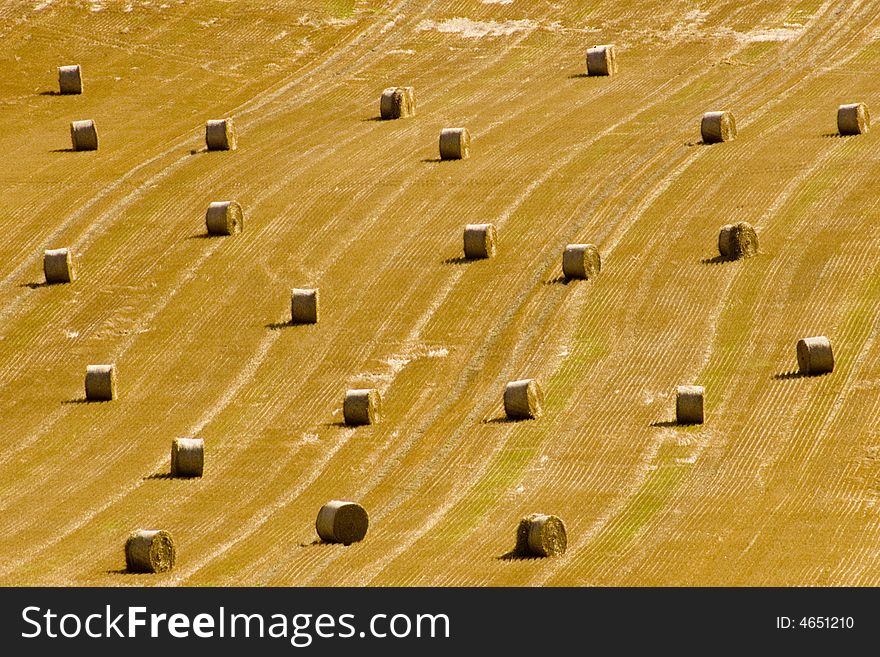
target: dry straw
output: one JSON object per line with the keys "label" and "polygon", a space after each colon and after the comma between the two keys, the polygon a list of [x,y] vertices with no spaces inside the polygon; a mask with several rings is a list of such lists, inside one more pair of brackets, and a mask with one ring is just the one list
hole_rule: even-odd
{"label": "dry straw", "polygon": [[504,396],[504,407],[507,418],[512,420],[531,419],[540,416],[542,412],[543,400],[542,392],[536,380],[532,379],[524,379],[510,382],[506,385]]}
{"label": "dry straw", "polygon": [[115,364],[102,364],[100,365],[88,365],[85,380],[85,389],[86,399],[90,401],[110,401],[116,399],[117,395],[117,384]]}
{"label": "dry straw", "polygon": [[704,411],[703,407],[704,397],[704,387],[700,386],[678,386],[676,393],[676,422],[679,424],[701,424],[704,420]]}
{"label": "dry straw", "polygon": [[751,224],[743,221],[736,224],[724,225],[719,232],[718,243],[719,252],[722,257],[731,260],[758,255],[758,240],[756,232]]}
{"label": "dry straw", "polygon": [[397,119],[415,116],[416,112],[416,107],[414,91],[413,87],[409,86],[407,87],[396,87],[386,88],[383,92],[380,99],[380,117],[385,120]]}
{"label": "dry straw", "polygon": [[439,140],[439,150],[441,160],[467,159],[470,155],[470,147],[471,137],[467,128],[445,128],[441,130]]}
{"label": "dry straw", "polygon": [[709,144],[730,141],[736,138],[736,126],[734,117],[732,113],[728,111],[712,111],[704,113],[701,123],[701,134],[703,142]]}
{"label": "dry straw", "polygon": [[467,259],[481,259],[493,257],[496,252],[496,245],[497,233],[494,224],[469,224],[465,226],[463,239],[464,245],[464,257]]}
{"label": "dry straw", "polygon": [[46,284],[67,283],[72,282],[75,278],[75,272],[71,255],[69,249],[65,248],[58,249],[49,249],[44,252],[43,266]]}
{"label": "dry straw", "polygon": [[305,289],[295,288],[291,290],[291,324],[308,324],[317,323],[319,318],[319,293],[318,289]]}
{"label": "dry straw", "polygon": [[565,247],[563,254],[562,263],[563,276],[567,279],[589,279],[594,277],[601,271],[601,259],[597,248],[591,244],[570,244]]}
{"label": "dry straw", "polygon": [[827,336],[816,336],[800,339],[797,344],[797,359],[800,372],[805,375],[813,375],[831,373],[834,368],[834,360],[831,343]]}
{"label": "dry straw", "polygon": [[202,477],[204,469],[204,440],[200,438],[177,438],[172,441],[171,452],[171,476],[176,477]]}
{"label": "dry straw", "polygon": [[837,114],[837,118],[838,130],[840,135],[857,135],[867,133],[870,127],[870,115],[865,103],[854,103],[839,106]]}
{"label": "dry straw", "polygon": [[241,206],[235,201],[220,201],[210,203],[206,213],[206,226],[209,235],[233,235],[242,231],[243,227],[243,212]]}
{"label": "dry straw", "polygon": [[332,500],[321,508],[316,519],[316,531],[322,540],[329,543],[341,543],[346,545],[363,540],[368,530],[369,520],[366,510],[359,504],[347,501]]}
{"label": "dry straw", "polygon": [[81,74],[81,69],[79,65],[67,65],[58,67],[59,90],[61,95],[70,95],[81,94],[83,91],[83,86]]}
{"label": "dry straw", "polygon": [[73,151],[86,151],[98,149],[98,136],[94,120],[79,120],[71,122],[70,127],[72,145]]}
{"label": "dry straw", "polygon": [[237,137],[233,122],[231,118],[212,120],[207,120],[205,136],[207,149],[210,151],[223,150],[235,150],[237,147]]}
{"label": "dry straw", "polygon": [[521,520],[517,528],[516,545],[514,551],[518,556],[531,556],[544,557],[564,554],[567,546],[567,538],[564,524],[561,519],[553,515],[537,514],[531,514]]}
{"label": "dry straw", "polygon": [[343,407],[343,415],[345,424],[351,426],[374,424],[379,421],[380,413],[380,395],[378,389],[351,389],[346,392]]}
{"label": "dry straw", "polygon": [[617,71],[617,66],[615,45],[599,45],[589,48],[586,55],[587,73],[588,76],[613,76]]}
{"label": "dry straw", "polygon": [[147,573],[160,573],[169,571],[174,567],[176,556],[175,544],[170,534],[163,530],[150,530],[138,529],[129,536],[125,545],[125,555],[128,572]]}

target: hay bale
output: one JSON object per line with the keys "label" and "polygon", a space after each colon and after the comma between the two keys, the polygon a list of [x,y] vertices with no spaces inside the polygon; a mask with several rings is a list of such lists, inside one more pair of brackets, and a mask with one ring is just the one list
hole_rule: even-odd
{"label": "hay bale", "polygon": [[518,556],[534,556],[543,557],[561,555],[566,551],[567,543],[566,531],[563,521],[555,516],[535,513],[523,518],[520,522],[517,529],[516,545],[514,551]]}
{"label": "hay bale", "polygon": [[176,477],[202,477],[204,468],[204,440],[200,438],[177,438],[172,441],[171,454],[171,476]]}
{"label": "hay bale", "polygon": [[470,145],[471,139],[469,131],[465,128],[445,128],[441,130],[439,140],[439,148],[441,160],[467,159],[470,154]]}
{"label": "hay bale", "polygon": [[316,529],[319,536],[323,541],[330,543],[341,543],[346,545],[363,540],[368,530],[369,520],[366,510],[359,504],[346,501],[332,500],[324,505],[320,510],[316,520]]}
{"label": "hay bale", "polygon": [[98,137],[94,120],[79,120],[71,122],[70,127],[72,145],[73,151],[86,151],[98,149]]}
{"label": "hay bale", "polygon": [[319,318],[319,295],[317,289],[304,289],[294,288],[291,292],[291,324],[310,324],[317,323]]}
{"label": "hay bale", "polygon": [[496,243],[497,233],[494,224],[467,224],[464,230],[464,257],[467,259],[481,259],[493,257],[496,252]]}
{"label": "hay bale", "polygon": [[125,555],[128,572],[147,573],[160,573],[170,571],[174,566],[176,558],[175,544],[170,534],[163,530],[150,530],[138,529],[130,534],[125,544]]}
{"label": "hay bale", "polygon": [[816,336],[798,340],[797,346],[797,359],[800,372],[805,375],[813,375],[831,373],[834,367],[834,359],[830,340],[825,336]]}
{"label": "hay bale", "polygon": [[68,65],[59,67],[58,68],[59,90],[61,95],[71,95],[82,94],[83,90],[83,86],[81,74],[81,69],[79,65]]}
{"label": "hay bale", "polygon": [[209,235],[233,235],[239,233],[243,230],[243,212],[241,206],[235,201],[220,201],[210,203],[206,213],[206,226]]}
{"label": "hay bale", "polygon": [[116,399],[117,395],[117,384],[115,364],[102,364],[100,365],[88,365],[85,380],[85,387],[86,399],[90,401],[110,401]]}
{"label": "hay bale", "polygon": [[379,421],[380,413],[380,395],[378,389],[350,389],[346,393],[343,406],[343,415],[345,424],[351,426],[374,424]]}
{"label": "hay bale", "polygon": [[75,279],[75,272],[71,255],[69,249],[65,248],[58,249],[49,249],[44,252],[43,266],[46,284],[69,283]]}
{"label": "hay bale", "polygon": [[854,103],[839,106],[837,114],[837,118],[838,130],[840,135],[855,135],[867,133],[870,127],[870,115],[865,103]]}
{"label": "hay bale", "polygon": [[611,76],[616,73],[617,69],[616,53],[614,45],[600,45],[589,48],[586,55],[587,71],[587,76]]}
{"label": "hay bale", "polygon": [[543,394],[536,380],[532,379],[524,379],[510,382],[506,385],[504,396],[504,407],[507,418],[512,420],[529,419],[536,418],[542,414]]}
{"label": "hay bale", "polygon": [[380,99],[380,117],[384,120],[396,119],[410,117],[416,115],[416,107],[413,87],[410,86],[406,87],[396,87],[386,88],[383,92]]}
{"label": "hay bale", "polygon": [[589,279],[594,277],[601,271],[601,258],[597,248],[591,244],[570,244],[565,247],[563,254],[562,265],[563,274],[566,279]]}
{"label": "hay bale", "polygon": [[206,131],[205,136],[207,149],[210,151],[225,150],[235,150],[237,147],[237,137],[232,118],[230,118],[215,120],[208,120],[206,126]]}
{"label": "hay bale", "polygon": [[751,224],[743,221],[736,224],[729,224],[722,227],[719,234],[718,245],[720,255],[727,259],[733,260],[745,257],[752,257],[758,253],[758,245],[757,234]]}
{"label": "hay bale", "polygon": [[736,128],[734,116],[730,111],[712,111],[704,113],[701,123],[701,134],[703,142],[707,144],[717,143],[731,141],[736,138]]}
{"label": "hay bale", "polygon": [[676,422],[679,424],[702,424],[704,420],[704,411],[703,407],[704,395],[704,387],[700,386],[678,386],[676,396]]}

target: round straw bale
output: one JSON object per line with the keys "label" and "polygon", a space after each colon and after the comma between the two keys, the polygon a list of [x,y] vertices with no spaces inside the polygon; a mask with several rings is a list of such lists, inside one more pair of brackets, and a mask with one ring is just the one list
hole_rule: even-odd
{"label": "round straw bale", "polygon": [[518,525],[515,553],[522,556],[536,556],[543,557],[561,555],[566,551],[567,541],[566,531],[563,521],[555,516],[535,513],[523,518]]}
{"label": "round straw bale", "polygon": [[416,111],[414,88],[410,86],[408,87],[396,87],[386,88],[383,92],[380,99],[380,117],[385,120],[404,118],[414,116]]}
{"label": "round straw bale", "polygon": [[94,120],[79,120],[71,122],[70,128],[73,151],[85,151],[98,149],[98,137]]}
{"label": "round straw bale", "polygon": [[758,251],[758,244],[757,235],[751,224],[743,221],[736,224],[723,225],[719,233],[718,246],[721,257],[732,260],[756,255]]}
{"label": "round straw bale", "polygon": [[445,128],[440,131],[439,144],[440,157],[442,160],[465,159],[469,158],[470,153],[470,145],[471,139],[469,131],[465,128]]}
{"label": "round straw bale", "polygon": [[215,120],[208,120],[206,126],[206,146],[209,151],[220,150],[235,150],[237,147],[237,137],[232,118],[230,118]]}
{"label": "round straw bale", "polygon": [[496,252],[496,243],[497,233],[494,224],[467,224],[464,230],[464,257],[467,259],[480,259],[493,257]]}
{"label": "round straw bale", "polygon": [[59,92],[64,95],[73,94],[81,94],[83,91],[83,87],[81,73],[81,69],[79,65],[58,66]]}
{"label": "round straw bale", "polygon": [[834,367],[834,359],[830,340],[825,336],[816,336],[800,339],[797,344],[797,357],[800,373],[808,375],[831,373]]}
{"label": "round straw bale", "polygon": [[854,103],[839,106],[837,114],[837,118],[838,130],[840,135],[855,135],[867,133],[870,127],[870,115],[865,103]]}
{"label": "round straw bale", "polygon": [[736,138],[736,128],[734,116],[730,111],[712,111],[704,113],[701,123],[701,135],[704,143],[709,144],[730,141]]}
{"label": "round straw bale", "polygon": [[125,544],[125,553],[127,569],[131,572],[148,573],[160,573],[169,571],[174,567],[176,555],[174,542],[170,534],[163,530],[150,530],[138,529],[130,534]]}
{"label": "round straw bale", "polygon": [[233,235],[242,231],[243,227],[243,212],[241,206],[235,201],[220,201],[210,203],[206,213],[206,226],[209,235]]}
{"label": "round straw bale", "polygon": [[504,404],[505,412],[508,418],[514,420],[535,418],[541,415],[543,403],[543,394],[536,380],[532,379],[524,379],[510,382],[506,385],[504,396]]}
{"label": "round straw bale", "polygon": [[379,421],[380,413],[380,395],[378,389],[351,389],[346,392],[343,407],[343,415],[345,424],[351,426],[374,424]]}
{"label": "round straw bale", "polygon": [[291,324],[306,324],[317,323],[319,318],[319,293],[318,289],[303,289],[295,288],[291,290]]}
{"label": "round straw bale", "polygon": [[566,279],[589,279],[594,277],[600,272],[601,266],[601,259],[597,248],[591,244],[570,244],[565,247],[563,254],[562,263],[563,274]]}
{"label": "round straw bale", "polygon": [[85,380],[85,387],[86,399],[90,401],[108,401],[116,399],[117,395],[117,385],[115,364],[102,364],[100,365],[88,365]]}
{"label": "round straw bale", "polygon": [[323,541],[330,543],[341,543],[346,545],[363,540],[368,530],[369,520],[366,510],[359,504],[346,501],[332,500],[323,506],[320,510],[316,520],[316,529],[319,536]]}
{"label": "round straw bale", "polygon": [[700,386],[678,386],[676,397],[676,422],[679,424],[702,424],[704,420],[703,400],[704,402],[704,387]]}
{"label": "round straw bale", "polygon": [[65,283],[72,282],[75,278],[75,272],[71,255],[68,248],[62,248],[58,249],[49,249],[44,252],[43,266],[46,284]]}
{"label": "round straw bale", "polygon": [[612,76],[617,71],[616,53],[614,45],[600,45],[589,48],[586,55],[587,71],[587,76]]}
{"label": "round straw bale", "polygon": [[176,477],[202,477],[204,468],[204,440],[200,438],[177,438],[172,441],[171,454],[171,476]]}

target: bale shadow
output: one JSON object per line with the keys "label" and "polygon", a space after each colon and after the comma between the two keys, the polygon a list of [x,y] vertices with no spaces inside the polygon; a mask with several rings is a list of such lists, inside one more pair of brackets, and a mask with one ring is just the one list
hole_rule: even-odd
{"label": "bale shadow", "polygon": [[100,403],[106,400],[92,400],[82,397],[83,398],[78,398],[67,400],[62,401],[62,404],[83,404]]}
{"label": "bale shadow", "polygon": [[686,426],[688,425],[681,424],[675,420],[667,420],[665,421],[655,421],[650,424],[651,427],[660,428],[664,428],[682,426]]}
{"label": "bale shadow", "polygon": [[362,117],[361,122],[383,122],[387,121],[380,116],[372,116],[374,117],[363,118]]}
{"label": "bale shadow", "polygon": [[548,280],[544,282],[544,285],[556,285],[558,284],[567,285],[575,279],[570,279],[564,276],[558,276]]}
{"label": "bale shadow", "polygon": [[507,561],[528,561],[541,559],[545,558],[539,556],[520,552],[514,548],[505,554],[495,557],[496,560]]}
{"label": "bale shadow", "polygon": [[32,289],[37,289],[45,287],[49,287],[53,284],[43,281],[45,282],[37,282],[23,283],[19,284],[19,287],[26,287]]}
{"label": "bale shadow", "polygon": [[154,480],[168,480],[177,478],[169,472],[164,472],[160,473],[156,473],[143,477],[143,481]]}
{"label": "bale shadow", "polygon": [[445,160],[439,157],[435,158],[425,158],[420,161],[423,163],[442,163],[456,161],[454,160]]}
{"label": "bale shadow", "polygon": [[[75,148],[70,147],[68,148],[53,149],[48,152],[55,153],[68,153],[79,152],[74,149]],[[87,151],[82,151],[85,152]]]}
{"label": "bale shadow", "polygon": [[216,237],[225,237],[221,235],[214,235],[206,232],[192,235],[186,238],[191,240],[195,239],[212,239]]}
{"label": "bale shadow", "polygon": [[130,571],[126,568],[122,568],[118,569],[109,569],[105,572],[110,575],[128,575],[137,574]]}
{"label": "bale shadow", "polygon": [[843,135],[838,132],[830,132],[826,133],[823,133],[821,136],[824,138],[841,138],[850,135]]}
{"label": "bale shadow", "polygon": [[59,92],[60,91],[51,90],[48,90],[40,92],[39,91],[39,95],[44,96],[59,96],[64,95]]}
{"label": "bale shadow", "polygon": [[324,423],[322,426],[330,428],[347,428],[350,426],[341,420],[339,421]]}
{"label": "bale shadow", "polygon": [[284,321],[282,322],[273,322],[265,324],[265,328],[272,330],[279,330],[299,325],[293,323],[290,321]]}
{"label": "bale shadow", "polygon": [[445,264],[458,265],[465,264],[471,262],[471,260],[467,258],[462,256],[452,257],[444,259],[443,262]]}
{"label": "bale shadow", "polygon": [[[300,543],[299,547],[303,548],[316,547],[328,547],[341,544],[337,543],[333,543],[324,541],[322,539],[318,538],[309,543]],[[350,545],[349,543],[345,545]]]}
{"label": "bale shadow", "polygon": [[583,79],[593,77],[600,77],[598,76],[591,76],[586,73],[579,73],[575,74],[571,74],[566,77],[569,79]]}
{"label": "bale shadow", "polygon": [[811,376],[798,370],[779,373],[775,374],[771,377],[775,380],[787,380],[803,378],[807,378]]}
{"label": "bale shadow", "polygon": [[537,418],[526,418],[520,419],[510,418],[506,416],[501,416],[493,418],[480,421],[483,424],[506,424],[515,423],[519,422],[533,420]]}
{"label": "bale shadow", "polygon": [[207,146],[199,149],[191,149],[189,152],[190,155],[196,155],[209,152],[208,151]]}
{"label": "bale shadow", "polygon": [[718,255],[711,258],[704,258],[699,261],[703,264],[710,265],[728,263],[734,262],[737,260],[726,256]]}

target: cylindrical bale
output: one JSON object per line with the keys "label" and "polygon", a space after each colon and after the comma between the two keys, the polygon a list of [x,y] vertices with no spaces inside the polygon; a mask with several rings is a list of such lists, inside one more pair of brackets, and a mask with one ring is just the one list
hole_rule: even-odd
{"label": "cylindrical bale", "polygon": [[61,248],[59,249],[49,249],[44,252],[43,266],[46,284],[67,283],[72,282],[75,278],[75,272],[72,257],[68,248]]}
{"label": "cylindrical bale", "polygon": [[380,117],[385,120],[404,118],[414,116],[416,112],[416,108],[414,92],[414,87],[396,87],[386,88],[383,92],[380,99]]}
{"label": "cylindrical bale", "polygon": [[126,563],[128,571],[142,573],[159,573],[170,571],[174,566],[176,558],[175,544],[170,534],[163,530],[150,530],[138,529],[131,534],[126,541],[125,550]]}
{"label": "cylindrical bale", "polygon": [[235,201],[220,201],[210,203],[206,213],[206,226],[209,235],[233,235],[241,232],[243,228],[243,212],[241,206]]}
{"label": "cylindrical bale", "polygon": [[61,95],[80,94],[83,92],[83,87],[81,73],[81,69],[79,65],[67,65],[58,67],[59,90]]}
{"label": "cylindrical bale", "polygon": [[343,415],[345,424],[351,426],[374,424],[379,421],[380,413],[380,395],[378,389],[354,389],[346,391],[343,407]]}
{"label": "cylindrical bale", "polygon": [[470,156],[470,145],[471,139],[469,131],[465,128],[445,128],[440,131],[439,144],[440,158],[443,160],[466,159]]}
{"label": "cylindrical bale", "polygon": [[95,122],[92,120],[78,120],[71,122],[70,127],[72,145],[73,151],[86,151],[98,149],[98,137]]}
{"label": "cylindrical bale", "polygon": [[701,135],[704,143],[709,144],[730,141],[736,138],[736,128],[734,116],[730,111],[712,111],[704,113],[701,123]]}
{"label": "cylindrical bale", "polygon": [[676,422],[679,424],[701,424],[704,420],[704,411],[703,407],[704,397],[704,387],[700,386],[678,386],[676,397]]}
{"label": "cylindrical bale", "polygon": [[864,103],[853,103],[839,106],[837,114],[837,118],[838,130],[840,135],[855,135],[867,133],[870,127],[870,117],[868,109]]}
{"label": "cylindrical bale", "polygon": [[535,379],[524,379],[510,382],[506,385],[504,396],[504,408],[508,419],[516,420],[536,418],[542,414],[543,399],[542,390]]}
{"label": "cylindrical bale", "polygon": [[720,256],[730,260],[746,257],[752,257],[758,253],[758,240],[756,232],[751,224],[743,221],[736,224],[724,225],[719,232],[718,245]]}
{"label": "cylindrical bale", "polygon": [[523,518],[518,525],[515,553],[521,556],[534,556],[543,557],[560,555],[565,552],[567,545],[567,539],[565,527],[563,521],[555,516],[535,513]]}
{"label": "cylindrical bale", "polygon": [[597,248],[591,244],[570,244],[565,247],[563,254],[562,263],[563,274],[566,279],[589,279],[594,277],[601,271],[601,258]]}
{"label": "cylindrical bale", "polygon": [[496,245],[497,233],[494,224],[467,224],[464,230],[464,257],[467,259],[480,259],[493,257],[496,252]]}
{"label": "cylindrical bale", "polygon": [[116,399],[117,395],[117,384],[115,364],[102,364],[100,365],[88,365],[85,380],[85,387],[86,399],[90,401],[108,401]]}
{"label": "cylindrical bale", "polygon": [[291,290],[291,323],[296,324],[306,324],[317,323],[319,318],[319,293],[318,289],[302,289],[296,288]]}
{"label": "cylindrical bale", "polygon": [[320,510],[316,520],[316,529],[319,536],[323,541],[331,543],[341,543],[346,545],[363,540],[368,530],[369,520],[366,510],[359,504],[347,501],[332,500],[323,506]]}
{"label": "cylindrical bale", "polygon": [[614,45],[600,45],[589,48],[586,55],[587,71],[587,76],[611,76],[615,74],[617,69],[616,53]]}
{"label": "cylindrical bale", "polygon": [[172,441],[171,454],[171,476],[176,477],[202,477],[204,468],[204,440],[200,438],[177,438]]}
{"label": "cylindrical bale", "polygon": [[797,359],[800,372],[806,375],[813,375],[831,373],[834,367],[834,359],[830,340],[825,336],[816,336],[800,339],[797,344]]}
{"label": "cylindrical bale", "polygon": [[206,126],[206,131],[205,135],[207,148],[209,151],[222,150],[235,150],[237,147],[237,137],[232,118],[225,118],[227,119],[208,120]]}

